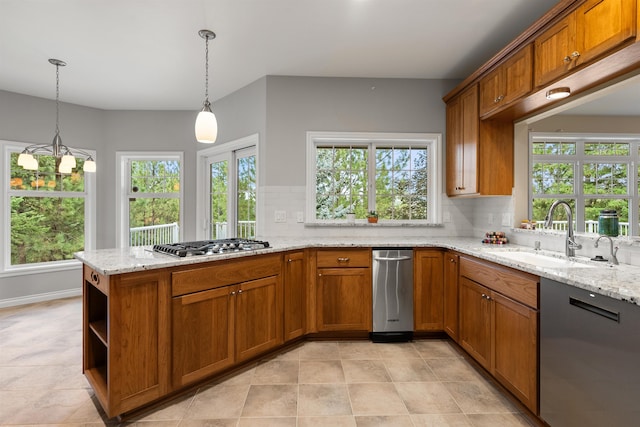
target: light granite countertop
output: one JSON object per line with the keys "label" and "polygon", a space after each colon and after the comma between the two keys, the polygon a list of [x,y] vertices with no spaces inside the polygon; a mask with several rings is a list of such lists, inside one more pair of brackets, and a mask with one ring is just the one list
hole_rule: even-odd
{"label": "light granite countertop", "polygon": [[307,248],[338,247],[436,247],[450,249],[473,256],[564,283],[599,294],[640,305],[640,267],[622,264],[613,266],[606,263],[589,261],[587,257],[576,257],[563,265],[543,266],[517,259],[504,258],[504,252],[529,252],[533,257],[528,257],[535,261],[536,257],[550,257],[566,261],[563,253],[544,251],[535,251],[530,247],[511,244],[505,245],[483,245],[480,238],[449,238],[445,237],[431,238],[418,237],[412,238],[394,238],[372,237],[370,238],[349,238],[341,241],[335,238],[295,238],[269,238],[271,247],[254,251],[215,255],[193,256],[180,258],[153,252],[149,246],[114,249],[106,249],[77,252],[75,257],[101,274],[110,275],[192,264]]}

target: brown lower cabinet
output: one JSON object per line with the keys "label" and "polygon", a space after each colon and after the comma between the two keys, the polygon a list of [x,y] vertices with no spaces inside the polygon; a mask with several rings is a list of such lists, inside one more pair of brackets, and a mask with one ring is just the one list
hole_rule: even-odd
{"label": "brown lower cabinet", "polygon": [[537,296],[539,285],[539,277],[468,257],[460,257],[459,300],[459,344],[477,361],[534,413],[538,414],[538,362],[537,355],[538,315]]}
{"label": "brown lower cabinet", "polygon": [[[83,370],[109,418],[122,415],[278,347],[285,342],[316,332],[371,331],[371,248],[341,248],[337,249],[309,249],[116,275],[104,276],[85,265],[83,276]],[[537,377],[538,277],[438,248],[425,248],[415,250],[415,327],[417,331],[445,331],[499,381],[533,411],[537,413]]]}

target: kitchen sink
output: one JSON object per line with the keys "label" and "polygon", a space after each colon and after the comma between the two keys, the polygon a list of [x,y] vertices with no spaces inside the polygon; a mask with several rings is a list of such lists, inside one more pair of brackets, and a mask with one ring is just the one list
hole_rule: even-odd
{"label": "kitchen sink", "polygon": [[558,257],[535,252],[519,251],[503,251],[498,250],[494,251],[486,251],[497,257],[506,259],[521,263],[528,264],[539,267],[546,268],[558,268],[562,269],[571,268],[597,268],[593,265],[571,259]]}

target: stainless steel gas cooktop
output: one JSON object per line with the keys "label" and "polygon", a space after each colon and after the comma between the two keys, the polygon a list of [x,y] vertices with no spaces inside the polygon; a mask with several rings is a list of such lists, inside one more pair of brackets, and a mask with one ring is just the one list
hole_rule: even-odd
{"label": "stainless steel gas cooktop", "polygon": [[257,250],[269,247],[269,243],[265,241],[239,238],[231,238],[227,239],[207,240],[200,241],[167,244],[159,244],[153,246],[153,251],[179,257],[205,255],[211,255],[232,253],[237,252]]}

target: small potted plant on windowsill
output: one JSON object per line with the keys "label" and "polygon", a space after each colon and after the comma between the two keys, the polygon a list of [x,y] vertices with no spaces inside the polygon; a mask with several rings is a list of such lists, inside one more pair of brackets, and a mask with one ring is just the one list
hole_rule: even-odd
{"label": "small potted plant on windowsill", "polygon": [[367,215],[367,219],[369,223],[377,223],[378,221],[378,216],[377,212],[372,210],[373,211],[369,211]]}

